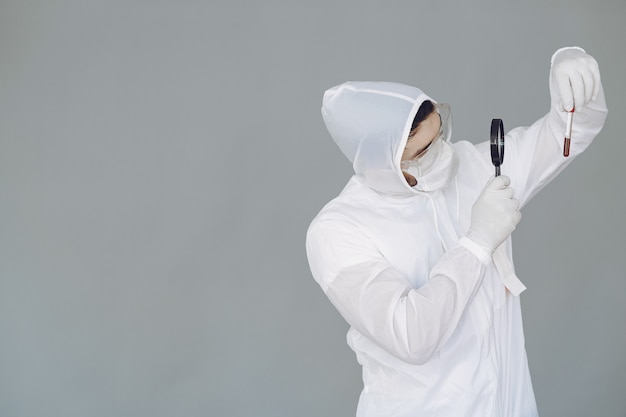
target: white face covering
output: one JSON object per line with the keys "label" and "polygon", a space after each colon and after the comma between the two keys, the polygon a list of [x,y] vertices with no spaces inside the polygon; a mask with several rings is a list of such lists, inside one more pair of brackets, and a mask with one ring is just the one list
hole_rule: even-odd
{"label": "white face covering", "polygon": [[417,182],[414,188],[420,191],[433,191],[442,188],[450,183],[458,171],[459,160],[451,145],[439,135],[429,146],[424,154],[412,160],[401,162],[401,169],[416,178]]}
{"label": "white face covering", "polygon": [[401,170],[413,176],[418,181],[414,188],[420,191],[433,191],[444,187],[449,184],[456,174],[458,170],[459,161],[458,158],[449,142],[451,135],[452,119],[449,105],[442,103],[437,103],[436,108],[441,120],[441,130],[438,135],[422,154],[412,160],[401,161]]}

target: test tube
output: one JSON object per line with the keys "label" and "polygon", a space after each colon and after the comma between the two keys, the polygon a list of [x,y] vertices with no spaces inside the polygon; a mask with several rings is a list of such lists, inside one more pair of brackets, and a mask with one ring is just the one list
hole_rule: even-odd
{"label": "test tube", "polygon": [[574,109],[572,109],[569,113],[568,111],[567,120],[564,141],[563,155],[564,157],[568,157],[570,153],[570,147],[572,128]]}

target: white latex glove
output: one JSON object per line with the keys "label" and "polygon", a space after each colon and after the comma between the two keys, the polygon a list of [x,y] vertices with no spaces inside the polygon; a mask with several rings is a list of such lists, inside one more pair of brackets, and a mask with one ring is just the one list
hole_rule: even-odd
{"label": "white latex glove", "polygon": [[521,218],[521,214],[519,210],[519,201],[513,198],[513,189],[509,187],[510,179],[506,176],[499,176],[492,179],[486,186],[474,204],[472,209],[470,229],[466,237],[482,247],[491,255],[500,246],[513,231]]}
{"label": "white latex glove", "polygon": [[592,100],[596,100],[601,85],[599,68],[595,59],[580,48],[575,47],[559,49],[552,57],[551,76],[553,80],[560,98],[560,103],[556,103],[562,110],[570,112],[573,108],[577,109],[584,107]]}

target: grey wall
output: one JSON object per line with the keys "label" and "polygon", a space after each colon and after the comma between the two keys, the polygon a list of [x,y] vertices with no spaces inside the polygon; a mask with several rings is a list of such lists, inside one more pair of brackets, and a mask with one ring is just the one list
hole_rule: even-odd
{"label": "grey wall", "polygon": [[516,269],[529,288],[523,295],[527,345],[538,404],[543,416],[626,416],[626,306],[625,205],[623,176],[626,51],[623,0],[501,2],[369,1],[266,2],[1,0],[0,17],[0,416],[81,416],[353,416],[361,386],[359,368],[344,339],[347,327],[310,277],[304,251],[304,234],[311,219],[345,184],[352,170],[326,133],[319,112],[323,90],[345,80],[393,80],[419,86],[440,101],[451,103],[455,118],[454,139],[485,140],[491,118],[503,117],[506,129],[531,123],[547,111],[549,58],[559,46],[582,45],[599,60],[610,111],[608,122],[593,146],[528,206],[515,234]]}

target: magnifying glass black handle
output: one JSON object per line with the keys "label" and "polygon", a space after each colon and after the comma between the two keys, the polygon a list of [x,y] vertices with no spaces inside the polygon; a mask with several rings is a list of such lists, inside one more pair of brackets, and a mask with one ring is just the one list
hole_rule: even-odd
{"label": "magnifying glass black handle", "polygon": [[492,119],[490,134],[490,144],[491,156],[492,162],[495,167],[495,176],[500,176],[500,166],[502,165],[504,158],[504,132],[503,123],[502,119]]}

